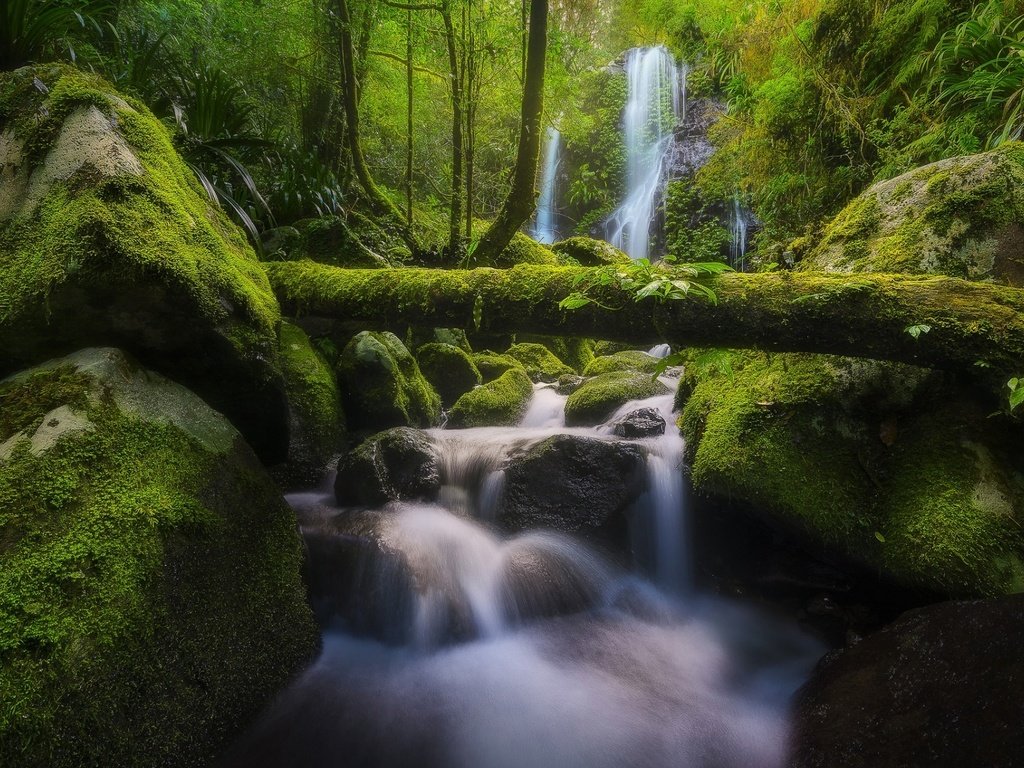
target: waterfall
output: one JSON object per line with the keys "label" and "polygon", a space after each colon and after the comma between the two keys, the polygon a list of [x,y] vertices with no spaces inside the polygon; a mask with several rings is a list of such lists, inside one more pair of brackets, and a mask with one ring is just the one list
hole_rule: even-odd
{"label": "waterfall", "polygon": [[671,54],[663,46],[632,49],[627,53],[625,67],[628,83],[628,96],[623,121],[624,138],[627,154],[627,188],[624,201],[611,215],[605,225],[606,239],[634,259],[648,258],[650,251],[651,227],[664,186],[666,159],[672,146],[675,125],[685,116],[686,67],[678,68]]}
{"label": "waterfall", "polygon": [[555,242],[557,238],[557,229],[555,220],[557,199],[556,190],[558,166],[560,162],[561,140],[561,133],[555,127],[548,127],[546,134],[544,165],[541,180],[541,188],[533,233],[534,239],[541,243],[548,244]]}
{"label": "waterfall", "polygon": [[745,269],[745,257],[747,245],[748,227],[747,217],[741,203],[739,193],[733,196],[733,202],[731,219],[730,262],[734,268],[741,271]]}

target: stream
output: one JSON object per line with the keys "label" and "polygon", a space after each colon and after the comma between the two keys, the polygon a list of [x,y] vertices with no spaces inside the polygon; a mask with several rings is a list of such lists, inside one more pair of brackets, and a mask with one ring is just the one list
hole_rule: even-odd
{"label": "stream", "polygon": [[[270,707],[231,752],[226,766],[442,766],[451,768],[660,766],[766,768],[785,764],[788,702],[825,648],[793,623],[763,608],[714,597],[693,586],[694,553],[688,550],[682,439],[675,426],[671,394],[625,404],[604,426],[571,429],[564,426],[564,397],[549,385],[538,385],[520,426],[427,431],[439,457],[443,487],[436,503],[394,502],[374,511],[337,508],[329,486],[288,496],[303,528],[315,584],[312,597],[324,628],[322,655]],[[604,553],[576,537],[538,528],[505,535],[494,522],[508,459],[556,433],[614,442],[613,422],[640,407],[657,409],[668,424],[664,435],[632,440],[645,455],[645,490],[629,512],[632,564]]]}

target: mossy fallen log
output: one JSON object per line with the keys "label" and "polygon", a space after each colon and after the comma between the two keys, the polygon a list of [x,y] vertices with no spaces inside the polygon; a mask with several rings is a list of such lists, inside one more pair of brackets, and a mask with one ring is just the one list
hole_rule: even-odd
{"label": "mossy fallen log", "polygon": [[658,303],[652,300],[635,301],[631,294],[611,286],[592,290],[593,303],[568,312],[558,306],[593,269],[529,265],[508,269],[440,270],[418,269],[360,270],[335,268],[308,262],[284,262],[266,265],[270,280],[285,311],[376,324],[406,323],[442,327],[478,328],[490,332],[514,332],[595,337],[641,344],[662,340],[673,344],[823,353],[896,361],[952,370],[987,371],[996,375],[1016,375],[1024,365],[1024,290],[939,276],[867,274],[845,275],[783,272],[755,274],[729,273],[709,279],[718,303],[699,298]]}

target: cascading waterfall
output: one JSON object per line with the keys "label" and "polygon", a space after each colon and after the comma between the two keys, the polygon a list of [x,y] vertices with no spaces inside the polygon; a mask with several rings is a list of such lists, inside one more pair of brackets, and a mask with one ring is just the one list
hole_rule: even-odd
{"label": "cascading waterfall", "polygon": [[624,139],[627,152],[627,187],[625,199],[605,224],[606,239],[634,259],[648,258],[650,251],[651,228],[665,183],[666,161],[673,139],[675,125],[685,117],[686,67],[678,68],[672,55],[663,46],[631,49],[626,56],[625,70],[628,78],[628,97],[623,120]]}
{"label": "cascading waterfall", "polygon": [[561,134],[555,127],[548,127],[546,133],[544,164],[541,177],[541,187],[532,237],[540,243],[549,244],[557,240],[557,176],[561,152]]}
{"label": "cascading waterfall", "polygon": [[748,227],[747,215],[743,208],[738,194],[733,197],[733,202],[731,220],[730,261],[733,267],[741,271],[745,269],[745,256],[747,247]]}
{"label": "cascading waterfall", "polygon": [[[306,539],[314,606],[320,589],[332,591],[340,621],[325,624],[321,658],[289,686],[221,764],[249,768],[301,765],[322,768],[353,764],[403,768],[522,768],[712,765],[722,768],[781,768],[786,758],[788,699],[821,653],[821,647],[798,629],[741,606],[698,594],[692,587],[686,540],[681,436],[675,427],[670,393],[625,404],[604,424],[591,428],[564,427],[564,395],[540,385],[520,426],[427,431],[439,462],[442,490],[437,503],[393,502],[378,510],[339,509],[320,491],[290,495]],[[626,572],[570,535],[535,529],[504,537],[491,526],[506,461],[545,439],[560,433],[614,443],[614,422],[637,408],[653,408],[667,420],[665,434],[628,441],[646,456],[647,489],[629,515],[641,520],[655,585]]]}

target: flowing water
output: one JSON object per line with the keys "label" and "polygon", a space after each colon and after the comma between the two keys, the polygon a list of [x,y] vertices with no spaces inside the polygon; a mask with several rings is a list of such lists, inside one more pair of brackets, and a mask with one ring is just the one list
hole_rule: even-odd
{"label": "flowing water", "polygon": [[557,208],[557,175],[560,162],[561,134],[555,127],[548,127],[546,133],[544,161],[541,177],[541,185],[532,237],[539,242],[546,244],[554,243],[558,236],[556,224]]}
{"label": "flowing water", "polygon": [[730,226],[731,231],[730,248],[730,263],[736,269],[742,271],[746,268],[746,255],[748,240],[748,216],[742,205],[738,194],[733,197]]}
{"label": "flowing water", "polygon": [[[225,760],[229,766],[436,766],[440,768],[617,768],[624,766],[678,768],[772,768],[785,762],[788,700],[823,649],[790,623],[748,607],[701,594],[693,585],[693,556],[686,545],[686,497],[682,469],[683,441],[674,424],[671,393],[626,404],[604,424],[594,428],[564,428],[564,396],[541,384],[520,426],[427,431],[438,457],[443,487],[437,503],[394,502],[377,511],[336,509],[325,489],[288,496],[304,528],[314,591],[325,627],[323,653],[275,702]],[[494,525],[509,459],[554,434],[615,442],[614,421],[643,406],[666,417],[666,434],[629,441],[645,455],[646,488],[631,510],[634,568],[622,566],[574,536],[533,528],[509,536]],[[323,600],[333,618],[324,621]]]}
{"label": "flowing water", "polygon": [[611,215],[604,226],[606,239],[634,259],[648,258],[650,254],[651,230],[664,189],[667,172],[666,161],[672,146],[675,126],[685,117],[686,67],[678,67],[672,55],[663,46],[631,49],[626,56],[625,67],[628,83],[627,102],[623,118],[623,133],[627,156],[627,188],[623,202]]}

